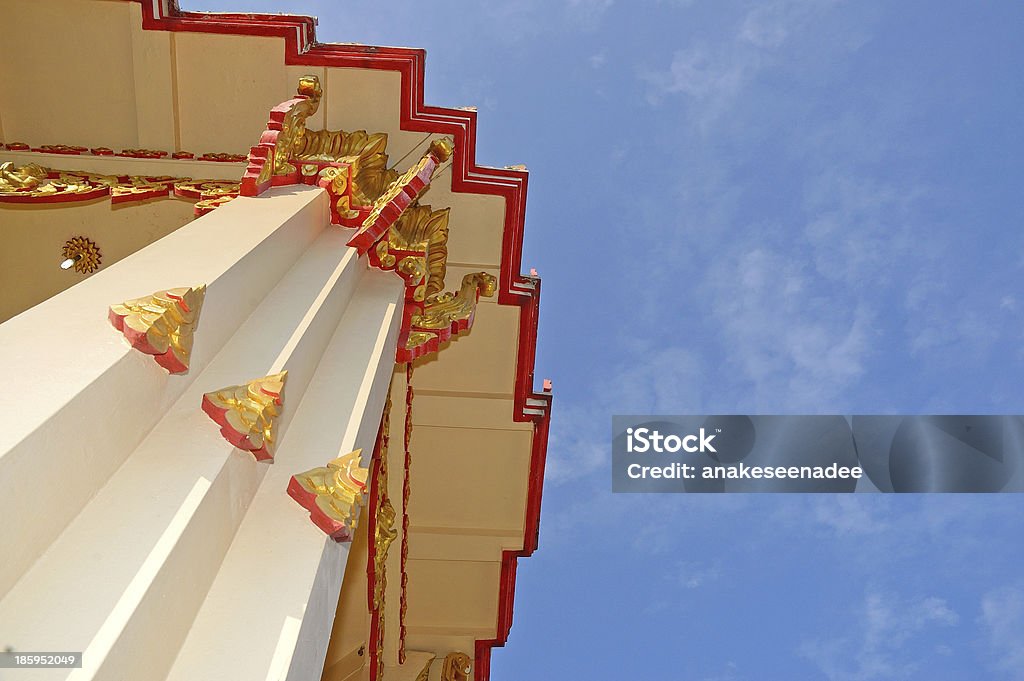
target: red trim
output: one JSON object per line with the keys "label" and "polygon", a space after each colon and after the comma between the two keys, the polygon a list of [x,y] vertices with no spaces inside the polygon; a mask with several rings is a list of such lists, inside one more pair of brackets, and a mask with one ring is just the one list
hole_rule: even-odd
{"label": "red trim", "polygon": [[172,0],[131,0],[141,3],[144,29],[276,37],[284,39],[284,62],[288,65],[382,69],[401,74],[401,129],[409,131],[449,135],[456,141],[452,167],[452,192],[498,195],[507,200],[498,288],[498,304],[520,307],[520,327],[514,395],[514,421],[535,423],[525,518],[524,545],[521,551],[507,551],[503,554],[496,638],[476,641],[476,681],[488,681],[491,649],[506,643],[512,619],[517,558],[529,556],[536,548],[550,414],[551,393],[533,391],[540,289],[540,278],[521,275],[521,260],[528,179],[526,171],[482,167],[475,164],[476,112],[428,106],[423,103],[425,50],[315,42],[315,18],[291,15],[213,14],[180,11]]}

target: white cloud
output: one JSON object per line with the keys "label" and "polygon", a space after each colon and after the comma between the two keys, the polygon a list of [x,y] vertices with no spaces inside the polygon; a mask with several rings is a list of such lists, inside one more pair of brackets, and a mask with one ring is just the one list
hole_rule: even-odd
{"label": "white cloud", "polygon": [[681,562],[676,565],[676,569],[672,574],[673,578],[682,586],[688,589],[695,589],[705,585],[709,582],[717,580],[721,574],[721,568],[717,565],[710,565],[705,563],[693,562]]}
{"label": "white cloud", "polygon": [[675,53],[667,72],[645,75],[646,80],[653,86],[652,101],[659,101],[662,96],[673,94],[683,94],[699,101],[711,101],[719,103],[736,95],[748,74],[757,64],[750,56],[723,50],[714,51],[706,45],[697,45]]}
{"label": "white cloud", "polygon": [[871,348],[872,314],[866,304],[856,299],[827,299],[822,296],[820,284],[797,257],[776,252],[766,246],[757,246],[720,259],[709,271],[708,286],[715,320],[719,323],[730,362],[755,386],[755,393],[747,398],[742,408],[749,411],[786,405],[786,409],[811,413],[835,410],[835,402],[863,372],[863,361]]}
{"label": "white cloud", "polygon": [[926,633],[934,637],[935,631],[956,626],[960,618],[949,606],[945,600],[934,596],[911,600],[905,600],[891,594],[868,592],[854,625],[858,635],[806,641],[799,647],[799,653],[816,665],[828,681],[902,681],[912,675],[921,662],[910,650],[909,642]]}
{"label": "white cloud", "polygon": [[826,528],[837,538],[843,538],[854,535],[877,536],[890,528],[890,508],[885,497],[881,495],[829,495],[831,496],[814,496],[810,502],[812,506],[812,517],[815,522]]}
{"label": "white cloud", "polygon": [[683,95],[701,105],[697,120],[704,129],[732,105],[733,101],[743,88],[767,64],[771,63],[770,55],[784,45],[793,33],[804,29],[810,17],[835,3],[831,0],[780,0],[756,6],[744,15],[736,32],[728,35],[718,42],[703,42],[675,52],[667,71],[643,73],[641,77],[649,83],[648,101],[654,105],[671,95]]}
{"label": "white cloud", "polygon": [[989,592],[983,597],[981,605],[981,621],[987,632],[991,648],[996,654],[995,667],[1010,674],[1016,679],[1024,678],[1024,586],[1000,588]]}

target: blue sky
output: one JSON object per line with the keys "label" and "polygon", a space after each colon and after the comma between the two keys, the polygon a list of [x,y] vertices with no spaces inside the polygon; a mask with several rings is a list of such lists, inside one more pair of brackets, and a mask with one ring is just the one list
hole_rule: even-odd
{"label": "blue sky", "polygon": [[698,681],[1024,679],[1024,500],[1019,496],[614,496],[610,493],[608,432],[612,413],[1024,413],[1024,293],[1024,204],[1021,200],[1024,6],[1011,2],[714,1],[510,0],[500,3],[183,0],[186,9],[286,11],[319,15],[321,40],[424,47],[428,50],[426,92],[429,103],[480,108],[478,159],[492,166],[526,162],[531,171],[524,263],[545,278],[537,375],[554,379],[556,395],[539,551],[522,565],[510,645],[493,656],[494,680],[627,679]]}

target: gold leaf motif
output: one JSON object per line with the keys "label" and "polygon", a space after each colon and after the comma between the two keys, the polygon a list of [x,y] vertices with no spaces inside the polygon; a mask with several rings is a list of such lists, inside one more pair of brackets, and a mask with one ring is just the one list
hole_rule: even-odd
{"label": "gold leaf motif", "polygon": [[76,272],[87,274],[97,270],[101,262],[102,253],[96,243],[86,237],[77,236],[67,240],[62,249],[63,258],[74,260],[74,268]]}
{"label": "gold leaf motif", "polygon": [[455,651],[446,655],[443,665],[441,675],[441,681],[470,681],[472,674],[472,663],[471,659],[467,654]]}
{"label": "gold leaf motif", "polygon": [[465,275],[460,290],[456,292],[444,292],[427,298],[423,312],[412,317],[412,326],[424,329],[441,329],[450,327],[453,322],[466,321],[474,314],[479,295],[489,297],[494,295],[497,284],[495,276],[482,272],[478,272]]}
{"label": "gold leaf motif", "polygon": [[31,190],[37,187],[47,179],[48,174],[46,169],[36,164],[29,164],[16,168],[12,162],[5,162],[0,165],[0,193],[12,193],[22,190]]}
{"label": "gold leaf motif", "polygon": [[271,460],[276,442],[276,426],[283,404],[283,391],[287,371],[247,382],[242,385],[230,386],[204,394],[202,408],[221,428],[221,434],[236,447],[253,453],[257,460]]}
{"label": "gold leaf motif", "polygon": [[171,373],[181,373],[188,370],[194,335],[205,294],[205,284],[195,287],[181,287],[158,292],[150,296],[126,301],[110,307],[110,320],[115,327],[122,331],[133,347],[145,353],[154,355],[157,362]]}
{"label": "gold leaf motif", "polygon": [[406,209],[391,228],[389,234],[390,246],[395,249],[420,251],[425,253],[425,264],[428,276],[426,296],[443,291],[445,282],[450,211],[449,207],[433,211],[430,205],[415,204]]}
{"label": "gold leaf motif", "polygon": [[294,148],[295,158],[300,161],[329,162],[343,162],[353,167],[352,190],[356,205],[370,206],[398,176],[398,172],[387,168],[388,158],[386,151],[388,138],[386,133],[368,134],[364,129],[352,132],[326,130],[314,131],[306,130],[299,145]]}
{"label": "gold leaf motif", "polygon": [[361,450],[357,450],[329,462],[326,467],[318,467],[292,477],[288,487],[289,494],[301,505],[310,511],[312,522],[333,538],[340,541],[348,541],[352,539],[358,521],[359,511],[364,502],[368,470],[360,465]]}
{"label": "gold leaf motif", "polygon": [[319,80],[316,76],[306,76],[300,77],[298,91],[301,99],[296,99],[285,114],[281,126],[280,133],[277,138],[274,152],[273,171],[275,175],[289,174],[296,171],[296,167],[290,163],[295,154],[295,150],[304,146],[305,126],[306,119],[318,110],[322,92]]}

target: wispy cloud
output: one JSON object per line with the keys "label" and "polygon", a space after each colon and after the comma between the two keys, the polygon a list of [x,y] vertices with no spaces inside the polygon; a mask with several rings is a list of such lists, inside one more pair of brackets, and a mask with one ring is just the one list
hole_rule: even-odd
{"label": "wispy cloud", "polygon": [[981,605],[981,621],[986,630],[990,647],[995,655],[995,669],[1009,673],[1015,679],[1024,678],[1024,586],[1007,586],[990,591],[983,597]]}
{"label": "wispy cloud", "polygon": [[836,400],[862,373],[864,359],[871,347],[872,313],[865,303],[856,299],[840,302],[820,296],[821,285],[799,260],[766,247],[756,246],[722,258],[712,266],[708,276],[707,289],[713,302],[713,316],[723,333],[728,360],[755,386],[755,393],[744,401],[743,408],[754,412],[785,403],[788,409],[802,412],[828,410]]}
{"label": "wispy cloud", "polygon": [[809,640],[800,645],[799,654],[815,664],[828,681],[904,681],[912,675],[922,661],[906,644],[912,639],[927,633],[932,637],[937,630],[957,626],[959,618],[944,599],[932,596],[913,600],[905,600],[892,594],[868,592],[853,624],[855,635]]}
{"label": "wispy cloud", "polygon": [[677,563],[675,571],[672,574],[672,578],[687,589],[696,589],[718,579],[721,575],[722,571],[720,565],[687,561]]}

